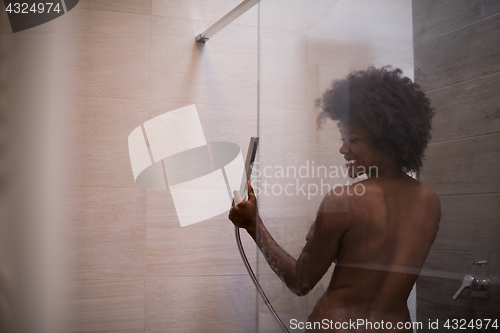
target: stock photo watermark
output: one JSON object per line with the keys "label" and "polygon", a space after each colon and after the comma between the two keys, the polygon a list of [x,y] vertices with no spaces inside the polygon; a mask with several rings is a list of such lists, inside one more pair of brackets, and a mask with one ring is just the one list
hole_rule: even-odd
{"label": "stock photo watermark", "polygon": [[4,0],[5,10],[8,16],[13,33],[19,32],[25,30],[41,25],[60,17],[68,12],[78,4],[79,0],[62,0],[38,1],[30,0],[18,1]]}
{"label": "stock photo watermark", "polygon": [[403,322],[393,323],[389,321],[371,321],[367,319],[359,319],[344,321],[336,321],[325,319],[321,321],[305,322],[294,319],[290,319],[290,329],[310,329],[363,330],[388,330],[393,331],[394,329],[401,330],[415,330],[413,329],[421,330],[425,327],[429,330],[447,331],[466,330],[485,330],[489,328],[496,330],[499,328],[498,319],[492,319],[487,318],[483,319],[450,319],[444,320],[434,319],[436,320],[428,319],[427,321]]}
{"label": "stock photo watermark", "polygon": [[251,181],[256,195],[275,196],[285,195],[288,196],[306,196],[308,200],[318,195],[323,196],[329,193],[335,195],[340,196],[345,194],[349,196],[355,195],[360,196],[364,195],[366,189],[363,183],[352,184],[349,180],[345,183],[338,182],[343,178],[351,177],[356,178],[366,175],[366,177],[378,177],[378,170],[377,166],[371,166],[367,168],[360,166],[356,168],[356,172],[353,174],[352,167],[316,165],[314,161],[307,160],[303,165],[298,166],[292,165],[284,166],[280,165],[272,166],[268,165],[260,167],[259,162],[255,162],[254,175],[256,179]]}

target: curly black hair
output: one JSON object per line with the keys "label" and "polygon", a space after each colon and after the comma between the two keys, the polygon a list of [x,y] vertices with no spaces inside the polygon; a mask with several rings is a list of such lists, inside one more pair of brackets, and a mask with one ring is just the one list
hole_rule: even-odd
{"label": "curly black hair", "polygon": [[339,121],[339,125],[346,125],[360,128],[366,131],[374,144],[393,161],[396,167],[404,172],[414,172],[419,179],[425,149],[430,138],[431,122],[436,110],[430,106],[430,102],[418,85],[414,83],[409,78],[401,76],[402,70],[398,68],[394,69],[390,66],[385,66],[379,69],[370,66],[366,71],[355,71],[349,74],[345,79],[333,82],[330,88],[325,91],[321,98],[316,99],[316,106],[320,108],[321,112],[317,120],[318,130],[326,118]]}

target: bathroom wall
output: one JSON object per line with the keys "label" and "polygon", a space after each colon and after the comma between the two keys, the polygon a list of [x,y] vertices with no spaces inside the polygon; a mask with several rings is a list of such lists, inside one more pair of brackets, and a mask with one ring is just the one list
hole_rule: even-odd
{"label": "bathroom wall", "polygon": [[[224,1],[82,1],[69,14],[73,23],[68,34],[74,46],[71,90],[74,105],[69,110],[72,126],[69,136],[73,152],[66,167],[74,172],[68,183],[67,206],[71,207],[68,237],[72,252],[72,259],[69,264],[71,294],[68,298],[69,318],[67,326],[69,332],[246,332],[253,331],[256,324],[256,299],[255,290],[241,262],[234,238],[234,229],[226,213],[201,223],[183,228],[179,225],[169,190],[158,191],[139,188],[134,181],[128,153],[127,138],[132,130],[151,118],[183,106],[196,104],[207,141],[228,141],[247,147],[249,138],[256,131],[257,81],[257,9],[250,12],[219,33],[205,45],[195,43],[195,36],[239,4],[240,0]],[[248,254],[255,265],[255,250]],[[251,249],[247,237],[243,243]]]}
{"label": "bathroom wall", "polygon": [[[403,69],[405,75],[412,77],[425,89],[437,111],[422,180],[440,195],[443,213],[440,231],[418,282],[418,321],[500,317],[499,300],[499,155],[498,72],[500,6],[497,1],[418,1],[264,0],[204,45],[194,44],[194,37],[237,5],[241,0],[185,1],[145,0],[81,0],[73,10],[56,20],[13,36],[4,11],[0,19],[2,73],[1,138],[0,265],[0,330],[9,331],[16,325],[25,331],[48,332],[181,332],[200,331],[221,332],[278,331],[276,324],[258,297],[237,253],[232,227],[224,215],[180,229],[169,191],[144,190],[134,185],[126,140],[131,131],[148,119],[185,105],[196,104],[207,141],[233,141],[245,150],[249,137],[258,133],[262,141],[258,159],[261,171],[264,166],[302,166],[306,162],[324,165],[342,165],[336,128],[332,123],[316,133],[314,101],[333,79],[341,78],[351,70],[390,64]],[[322,196],[289,196],[260,194],[262,216],[280,244],[297,256]],[[265,289],[282,319],[305,319],[329,280],[331,270],[308,297],[298,298],[289,292],[267,266],[249,238],[243,234],[243,243]],[[489,299],[473,298],[467,288],[456,301],[451,299],[465,274],[483,274],[491,279]],[[284,186],[290,181],[262,174],[260,178]],[[67,225],[61,225],[57,209],[65,208]],[[70,151],[62,170],[59,161],[65,149]],[[65,258],[65,276],[58,268],[59,256]],[[475,260],[488,260],[488,266],[472,266]],[[56,306],[57,294],[63,292],[64,303]],[[63,313],[68,315],[63,327],[57,327]],[[69,105],[63,106],[64,96],[69,97]]]}
{"label": "bathroom wall", "polygon": [[[258,326],[260,332],[277,332],[276,324],[259,299],[240,259],[227,213],[189,227],[180,228],[169,191],[144,190],[135,185],[128,155],[127,138],[130,132],[148,119],[183,106],[196,104],[207,141],[225,141],[237,143],[245,152],[250,136],[260,134],[259,167],[294,164],[298,167],[308,161],[327,165],[344,163],[338,151],[340,139],[334,124],[327,124],[323,131],[316,132],[314,101],[333,79],[341,78],[352,70],[389,64],[402,68],[408,77],[413,75],[413,49],[410,1],[338,1],[328,0],[304,1],[264,0],[212,38],[205,45],[194,43],[194,37],[239,4],[241,0],[221,1],[110,0],[104,1],[83,0],[67,15],[72,23],[67,32],[73,46],[71,71],[73,80],[68,86],[73,105],[68,109],[67,143],[72,153],[65,167],[73,172],[66,184],[67,194],[64,201],[70,215],[66,237],[70,254],[67,307],[69,314],[66,331],[168,332],[251,332]],[[263,218],[278,241],[295,256],[300,251],[321,197],[263,195],[259,196]],[[292,318],[305,319],[326,286],[330,272],[309,296],[298,299],[289,292],[265,264],[249,237],[243,234],[244,245],[266,291],[285,322]],[[281,185],[281,179],[270,179]]]}
{"label": "bathroom wall", "polygon": [[[413,1],[413,16],[415,79],[427,93],[436,111],[433,127],[433,138],[428,148],[422,180],[439,194],[442,206],[442,218],[439,232],[417,284],[418,319],[444,322],[448,319],[500,318],[499,296],[500,250],[498,240],[500,235],[499,212],[500,186],[499,159],[500,125],[499,110],[500,66],[498,62],[499,48],[500,3],[495,1]],[[451,299],[466,274],[489,277],[490,281],[490,296],[486,299],[472,297],[470,289],[465,289],[456,300]],[[487,260],[489,265],[480,267],[472,263],[478,260]]]}

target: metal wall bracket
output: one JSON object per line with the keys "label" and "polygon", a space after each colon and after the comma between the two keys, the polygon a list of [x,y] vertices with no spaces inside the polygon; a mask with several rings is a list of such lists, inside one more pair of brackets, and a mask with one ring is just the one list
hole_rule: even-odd
{"label": "metal wall bracket", "polygon": [[215,23],[202,33],[196,36],[196,42],[205,43],[214,35],[250,9],[261,0],[245,0],[223,17]]}
{"label": "metal wall bracket", "polygon": [[209,39],[210,38],[205,37],[201,34],[198,34],[196,37],[196,42],[202,43],[206,43]]}

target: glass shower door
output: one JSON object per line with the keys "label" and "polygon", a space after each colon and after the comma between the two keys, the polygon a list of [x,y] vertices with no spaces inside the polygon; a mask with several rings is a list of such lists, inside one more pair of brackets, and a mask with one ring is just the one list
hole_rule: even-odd
{"label": "glass shower door", "polygon": [[[322,199],[333,187],[345,185],[353,181],[341,172],[346,160],[339,152],[341,138],[337,125],[331,121],[327,121],[321,130],[317,130],[317,117],[319,112],[314,103],[330,85],[332,81],[343,78],[351,71],[365,69],[372,65],[379,67],[389,64],[402,69],[404,75],[413,78],[412,1],[359,2],[347,1],[289,1],[269,0],[259,2],[259,125],[260,144],[258,164],[253,179],[259,202],[259,210],[266,227],[284,249],[297,258],[306,242],[305,237],[315,218]],[[302,331],[297,323],[306,321],[318,299],[326,290],[334,268],[333,264],[318,284],[307,296],[297,297],[278,279],[260,253],[258,259],[258,277],[272,304],[287,327],[296,331]],[[280,328],[263,303],[258,301],[258,318],[259,332],[279,332]],[[415,311],[415,294],[411,294],[409,306],[414,317]]]}

